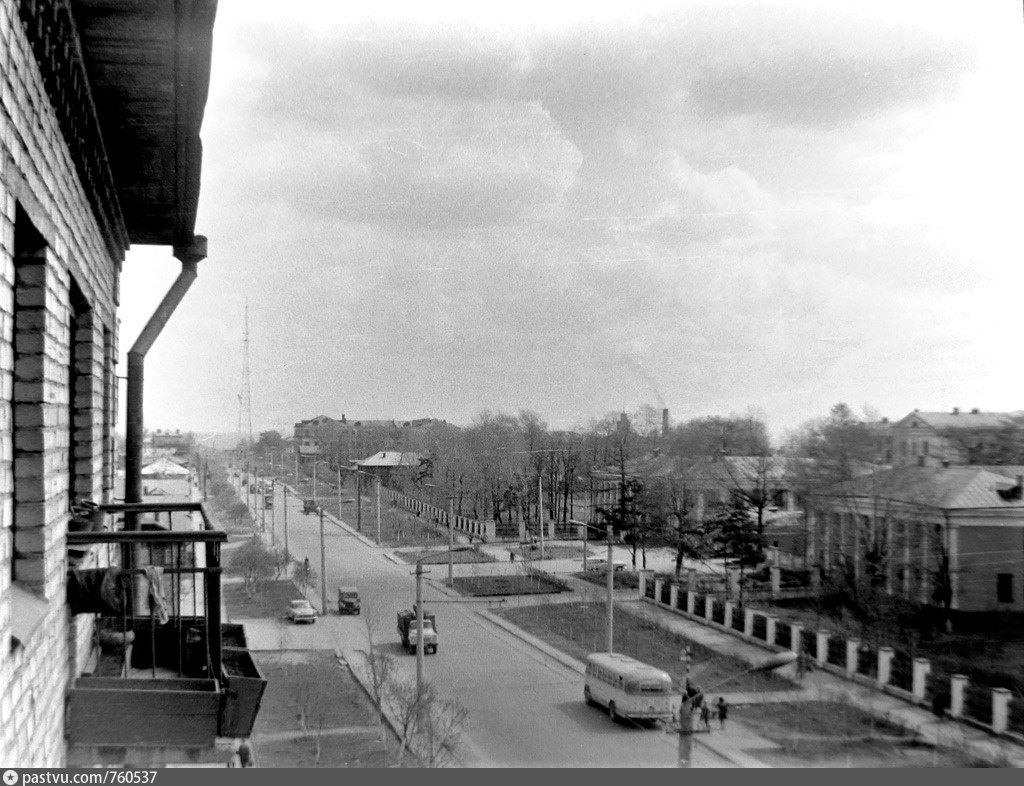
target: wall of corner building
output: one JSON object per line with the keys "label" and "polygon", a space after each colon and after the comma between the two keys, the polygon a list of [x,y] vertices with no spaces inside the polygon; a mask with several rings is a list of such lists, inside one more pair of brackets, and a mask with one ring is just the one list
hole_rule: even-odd
{"label": "wall of corner building", "polygon": [[[70,497],[108,501],[113,479],[111,437],[116,409],[116,381],[113,376],[117,336],[116,309],[120,260],[111,257],[63,137],[19,16],[17,0],[0,0],[0,155],[0,764],[24,766],[61,766],[65,759],[64,710],[69,680],[83,669],[89,635],[88,619],[69,620],[65,603],[67,522]],[[14,222],[20,208],[47,245],[15,293]],[[13,611],[29,597],[46,610],[17,640],[13,637]],[[73,280],[87,308],[74,321],[70,307]],[[14,348],[16,298],[24,337],[34,324],[36,333]],[[69,424],[71,396],[78,416]],[[74,375],[69,367],[70,357],[77,357]],[[19,500],[13,498],[17,471]]]}
{"label": "wall of corner building", "polygon": [[[984,525],[980,522],[958,527],[958,564],[954,580],[957,590],[958,608],[962,611],[1024,611],[1024,522],[1018,522],[1016,526],[1001,524]],[[997,592],[997,577],[1001,573],[1012,574],[1013,603],[999,602]]]}

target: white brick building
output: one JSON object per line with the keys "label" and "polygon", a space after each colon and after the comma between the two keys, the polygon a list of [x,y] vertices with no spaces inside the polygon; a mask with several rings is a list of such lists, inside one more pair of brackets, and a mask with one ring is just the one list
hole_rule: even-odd
{"label": "white brick building", "polygon": [[193,245],[200,161],[198,133],[206,98],[215,0],[174,3],[106,3],[99,0],[0,0],[0,521],[0,765],[61,766],[66,758],[65,708],[71,682],[87,666],[92,616],[70,616],[65,598],[68,562],[66,539],[72,501],[110,502],[114,471],[112,435],[117,404],[116,382],[118,278],[126,249],[133,243],[175,246],[176,257]]}

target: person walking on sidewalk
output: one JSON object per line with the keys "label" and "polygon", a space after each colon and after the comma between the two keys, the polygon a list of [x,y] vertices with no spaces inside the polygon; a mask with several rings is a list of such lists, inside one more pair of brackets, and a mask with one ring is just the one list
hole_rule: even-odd
{"label": "person walking on sidewalk", "polygon": [[711,712],[709,706],[705,703],[703,703],[700,708],[700,719],[706,732],[710,732],[711,728],[710,721],[711,723]]}
{"label": "person walking on sidewalk", "polygon": [[717,713],[720,724],[720,728],[724,730],[728,714],[728,706],[724,698],[725,697],[719,697],[717,703]]}

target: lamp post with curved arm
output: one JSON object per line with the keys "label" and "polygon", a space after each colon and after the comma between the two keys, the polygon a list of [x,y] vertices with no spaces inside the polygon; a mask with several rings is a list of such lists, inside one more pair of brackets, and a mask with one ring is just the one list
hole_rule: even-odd
{"label": "lamp post with curved arm", "polygon": [[[613,572],[613,532],[611,524],[607,524],[603,529],[605,533],[607,541],[606,592],[607,616],[606,648],[608,653],[613,653],[614,631],[613,592],[614,583]],[[576,520],[570,520],[568,523],[602,532],[602,528]],[[586,555],[586,542],[583,547]]]}
{"label": "lamp post with curved arm", "polygon": [[[798,657],[794,651],[783,651],[769,657],[760,663],[736,673],[717,683],[707,690],[701,690],[691,695],[687,694],[688,685],[683,684],[683,696],[680,705],[678,725],[677,767],[686,768],[691,766],[692,757],[693,723],[692,713],[694,702],[699,696],[706,700],[707,694],[740,677],[750,673],[773,671],[791,663]],[[689,649],[684,652],[683,658],[687,663],[687,672],[689,660]]]}

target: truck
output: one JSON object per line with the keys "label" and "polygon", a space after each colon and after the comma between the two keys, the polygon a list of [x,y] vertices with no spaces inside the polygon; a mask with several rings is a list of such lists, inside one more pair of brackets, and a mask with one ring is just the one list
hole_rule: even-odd
{"label": "truck", "polygon": [[[397,615],[397,630],[401,638],[402,646],[411,654],[416,652],[418,644],[416,609],[400,611]],[[424,609],[423,616],[423,645],[425,654],[436,654],[438,645],[438,637],[434,612]]]}
{"label": "truck", "polygon": [[339,587],[337,594],[337,608],[339,614],[354,614],[359,615],[361,612],[361,604],[358,589],[354,587]]}

